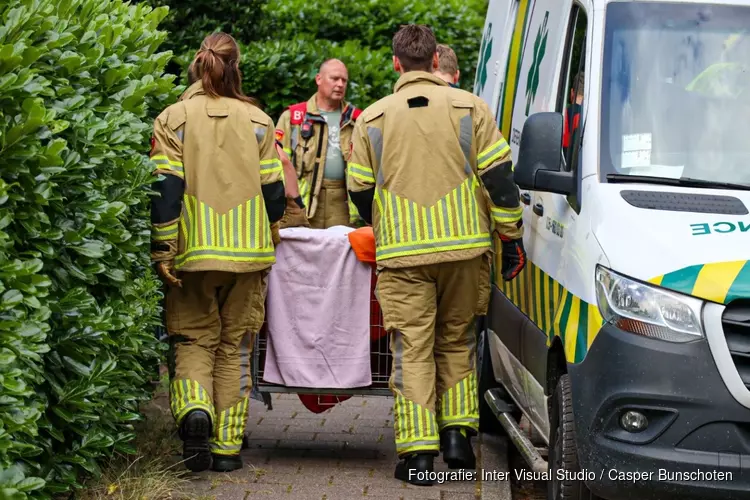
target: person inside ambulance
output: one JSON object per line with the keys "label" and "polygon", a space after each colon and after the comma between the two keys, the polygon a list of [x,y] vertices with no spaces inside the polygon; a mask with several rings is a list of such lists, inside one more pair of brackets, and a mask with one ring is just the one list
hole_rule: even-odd
{"label": "person inside ambulance", "polygon": [[346,156],[349,152],[351,133],[360,110],[345,100],[348,78],[347,68],[341,60],[329,59],[322,64],[316,77],[317,91],[308,101],[295,104],[286,109],[280,117],[276,127],[276,140],[293,167],[299,186],[299,197],[288,199],[286,212],[280,228],[304,225],[319,229],[325,229],[336,225],[354,226],[363,225],[354,205],[349,201],[346,188]]}
{"label": "person inside ambulance", "polygon": [[525,266],[526,256],[523,246],[522,208],[519,191],[513,180],[513,167],[510,147],[498,129],[492,111],[482,99],[464,90],[453,88],[432,73],[439,67],[434,33],[426,26],[408,25],[400,29],[393,38],[394,68],[400,75],[393,93],[365,109],[355,125],[347,178],[350,195],[366,222],[372,225],[376,241],[376,261],[379,269],[376,290],[394,355],[389,387],[394,395],[394,426],[397,455],[402,460],[396,465],[395,478],[419,485],[432,485],[433,480],[417,475],[434,471],[434,457],[441,452],[449,468],[475,468],[476,462],[470,439],[478,433],[479,405],[475,368],[476,350],[475,317],[486,314],[489,302],[492,231],[498,235],[503,261],[499,272],[505,280],[513,280]]}
{"label": "person inside ambulance", "polygon": [[583,105],[584,93],[584,74],[581,70],[576,76],[571,86],[570,97],[570,102],[566,107],[564,113],[564,123],[563,146],[566,150],[570,145],[571,138],[579,127],[581,114]]}
{"label": "person inside ambulance", "polygon": [[203,41],[188,71],[192,82],[178,102],[166,108],[155,118],[150,156],[157,179],[151,204],[152,241],[151,256],[157,272],[166,285],[166,328],[171,340],[170,405],[182,442],[186,468],[197,472],[211,467],[216,471],[226,472],[243,467],[240,452],[248,414],[251,385],[250,354],[253,339],[263,324],[267,276],[275,260],[275,243],[278,239],[278,222],[284,213],[285,201],[282,167],[274,145],[274,121],[257,107],[254,100],[242,94],[239,66],[240,54],[235,40],[226,33],[213,33]]}

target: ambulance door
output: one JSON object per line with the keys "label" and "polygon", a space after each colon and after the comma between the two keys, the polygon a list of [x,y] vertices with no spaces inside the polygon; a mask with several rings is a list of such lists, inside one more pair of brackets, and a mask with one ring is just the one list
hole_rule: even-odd
{"label": "ambulance door", "polygon": [[[524,243],[530,263],[522,274],[507,288],[513,301],[528,318],[520,335],[518,353],[514,353],[524,367],[524,399],[531,417],[538,426],[545,420],[539,413],[538,402],[534,396],[545,386],[547,365],[547,331],[551,322],[550,313],[543,298],[552,294],[552,288],[546,293],[544,285],[552,285],[541,279],[554,268],[552,260],[556,259],[554,247],[561,241],[558,227],[547,224],[547,216],[554,211],[546,193],[522,190],[521,199],[524,206]],[[517,162],[523,127],[528,116],[538,112],[555,110],[559,91],[559,69],[562,59],[570,0],[537,0],[530,5],[526,35],[521,58],[517,70],[517,86],[510,125],[510,141],[514,161]]]}
{"label": "ambulance door", "polygon": [[[563,338],[567,361],[574,362],[575,355],[578,319],[588,311],[574,297],[583,293],[577,270],[584,265],[582,254],[575,250],[584,246],[575,244],[580,238],[585,237],[586,228],[577,223],[580,211],[581,159],[581,147],[585,122],[586,99],[585,74],[588,33],[590,32],[589,14],[579,2],[557,0],[560,5],[558,14],[564,21],[560,34],[550,41],[562,48],[559,58],[550,60],[550,70],[555,72],[547,78],[555,83],[544,103],[539,103],[539,108],[531,111],[556,111],[562,113],[568,124],[563,141],[564,169],[578,173],[578,194],[569,196],[553,193],[531,192],[533,216],[538,220],[532,238],[530,259],[536,268],[533,279],[531,302],[536,310],[529,316],[545,334],[543,340],[555,338],[557,313],[565,312],[570,332],[556,332]],[[547,412],[545,393],[546,379],[546,362],[543,374],[540,369],[534,370],[534,377],[527,386],[527,396],[533,418],[545,421]],[[530,335],[524,338],[522,358],[525,366],[538,367],[542,363],[537,358],[541,350],[546,358],[547,350],[538,348],[540,340]]]}
{"label": "ambulance door", "polygon": [[487,11],[474,84],[474,94],[483,99],[492,110],[496,109],[498,96],[504,80],[504,75],[503,71],[507,57],[508,47],[507,47],[513,23],[513,13],[519,0],[490,0]]}

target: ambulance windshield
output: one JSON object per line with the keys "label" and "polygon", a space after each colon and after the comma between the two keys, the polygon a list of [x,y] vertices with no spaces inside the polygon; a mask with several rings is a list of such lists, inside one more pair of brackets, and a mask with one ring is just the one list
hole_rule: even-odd
{"label": "ambulance windshield", "polygon": [[601,143],[601,171],[603,179],[633,175],[678,179],[687,178],[706,181],[750,185],[750,7],[694,3],[619,2],[608,4],[602,76]]}

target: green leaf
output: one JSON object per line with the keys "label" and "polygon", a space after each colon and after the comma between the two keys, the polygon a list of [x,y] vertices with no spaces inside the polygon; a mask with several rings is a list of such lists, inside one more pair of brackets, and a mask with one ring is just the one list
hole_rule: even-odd
{"label": "green leaf", "polygon": [[88,257],[95,258],[99,258],[104,257],[105,253],[109,250],[110,246],[99,241],[88,241],[82,245],[70,247],[75,251],[79,253]]}

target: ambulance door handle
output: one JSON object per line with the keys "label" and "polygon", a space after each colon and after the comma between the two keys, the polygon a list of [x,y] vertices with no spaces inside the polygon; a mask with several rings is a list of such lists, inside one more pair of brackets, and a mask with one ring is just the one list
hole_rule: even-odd
{"label": "ambulance door handle", "polygon": [[539,203],[538,203],[534,205],[533,210],[534,213],[539,216],[542,216],[544,212],[543,206]]}
{"label": "ambulance door handle", "polygon": [[522,193],[520,198],[521,198],[522,203],[526,205],[530,205],[531,199],[531,197],[529,193]]}

